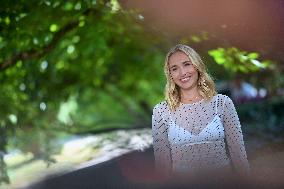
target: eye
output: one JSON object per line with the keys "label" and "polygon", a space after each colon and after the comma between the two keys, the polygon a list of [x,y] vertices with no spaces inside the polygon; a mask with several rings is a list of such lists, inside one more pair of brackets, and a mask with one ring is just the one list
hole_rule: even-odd
{"label": "eye", "polygon": [[177,69],[178,68],[175,67],[171,68],[171,71],[176,71]]}
{"label": "eye", "polygon": [[192,65],[192,63],[185,63],[185,67],[186,66]]}

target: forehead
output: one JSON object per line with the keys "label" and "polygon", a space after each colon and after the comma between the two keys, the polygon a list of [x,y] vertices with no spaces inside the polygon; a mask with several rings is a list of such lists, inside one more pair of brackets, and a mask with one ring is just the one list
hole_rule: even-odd
{"label": "forehead", "polygon": [[169,66],[173,65],[180,64],[186,61],[190,61],[189,57],[185,53],[181,51],[178,51],[174,53],[169,57],[168,64],[169,62]]}

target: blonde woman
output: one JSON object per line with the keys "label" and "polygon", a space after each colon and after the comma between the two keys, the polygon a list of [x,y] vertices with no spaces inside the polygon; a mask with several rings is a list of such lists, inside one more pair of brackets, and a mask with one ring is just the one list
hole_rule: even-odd
{"label": "blonde woman", "polygon": [[227,95],[217,94],[214,82],[207,72],[205,65],[198,54],[189,46],[178,44],[170,50],[166,56],[164,70],[167,81],[165,88],[165,101],[160,102],[153,108],[152,123],[152,127],[153,143],[155,159],[155,166],[159,173],[168,176],[172,173],[186,176],[204,171],[213,173],[219,170],[234,170],[242,175],[249,173],[249,167],[240,122],[232,100]]}

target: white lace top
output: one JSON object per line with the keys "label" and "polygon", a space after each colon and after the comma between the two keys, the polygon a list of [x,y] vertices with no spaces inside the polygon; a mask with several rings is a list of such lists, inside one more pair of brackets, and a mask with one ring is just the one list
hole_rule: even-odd
{"label": "white lace top", "polygon": [[[202,100],[198,102],[190,104],[181,104],[179,108],[174,112],[170,112],[169,108],[166,101],[161,102],[154,107],[152,118],[152,134],[156,168],[160,171],[167,172],[192,172],[206,169],[219,168],[229,165],[231,161],[235,169],[240,173],[248,173],[249,169],[240,122],[232,100],[227,95],[217,94],[208,102]],[[229,154],[226,153],[226,148],[225,141],[227,145]]]}

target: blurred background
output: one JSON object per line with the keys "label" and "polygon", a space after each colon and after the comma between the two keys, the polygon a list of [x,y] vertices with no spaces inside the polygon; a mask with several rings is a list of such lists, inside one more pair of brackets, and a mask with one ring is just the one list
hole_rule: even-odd
{"label": "blurred background", "polygon": [[[95,171],[96,165],[133,152],[141,152],[138,157],[148,157],[148,161],[153,160],[151,129],[151,118],[153,106],[163,100],[165,80],[163,69],[165,55],[171,46],[181,42],[192,47],[200,54],[215,82],[219,93],[229,95],[234,102],[241,122],[249,160],[259,179],[265,178],[270,183],[280,182],[284,175],[284,99],[284,37],[284,0],[241,0],[237,1],[219,0],[213,1],[181,0],[177,1],[159,0],[154,1],[106,0],[24,0],[18,1],[2,0],[0,7],[0,169],[0,189],[26,187],[51,175],[66,174],[92,167]],[[130,177],[129,170],[137,165],[128,158],[118,165],[119,173],[130,179],[140,179],[144,176]]]}

